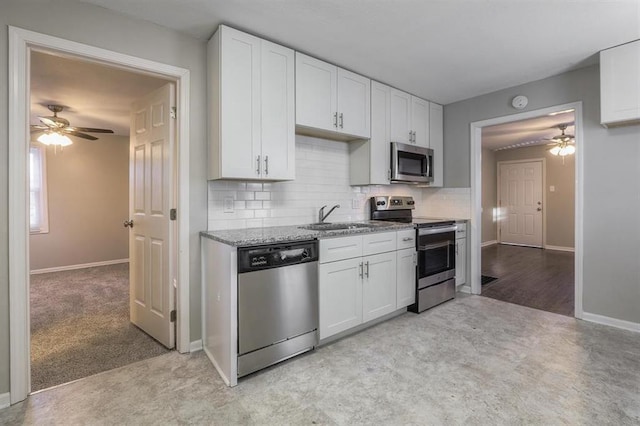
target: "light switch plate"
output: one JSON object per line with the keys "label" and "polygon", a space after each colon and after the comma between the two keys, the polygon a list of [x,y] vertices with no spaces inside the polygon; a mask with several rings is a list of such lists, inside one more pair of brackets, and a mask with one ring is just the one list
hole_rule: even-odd
{"label": "light switch plate", "polygon": [[226,213],[233,213],[234,211],[234,201],[233,197],[229,196],[225,196],[223,200],[223,212]]}
{"label": "light switch plate", "polygon": [[555,188],[556,190],[555,186],[551,185],[549,188],[550,192],[555,192]]}

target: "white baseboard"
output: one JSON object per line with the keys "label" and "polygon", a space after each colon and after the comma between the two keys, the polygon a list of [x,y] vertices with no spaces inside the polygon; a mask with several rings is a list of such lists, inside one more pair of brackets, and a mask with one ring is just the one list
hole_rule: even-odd
{"label": "white baseboard", "polygon": [[88,268],[92,267],[105,266],[124,263],[128,263],[130,259],[120,259],[105,261],[82,264],[62,266],[60,267],[45,268],[36,270],[31,270],[30,275],[56,272],[74,270]]}
{"label": "white baseboard", "polygon": [[456,288],[456,291],[463,293],[470,294],[472,294],[470,285],[466,284],[462,285],[461,285]]}
{"label": "white baseboard", "polygon": [[0,409],[6,408],[10,406],[10,393],[2,393],[4,394],[0,394]]}
{"label": "white baseboard", "polygon": [[575,248],[573,247],[566,247],[560,246],[546,245],[544,248],[548,250],[552,250],[570,252],[575,252]]}
{"label": "white baseboard", "polygon": [[190,342],[189,352],[191,353],[199,351],[203,349],[203,343],[201,339],[199,340],[198,340]]}
{"label": "white baseboard", "polygon": [[609,317],[591,313],[583,312],[582,319],[586,321],[592,322],[618,328],[640,333],[640,323],[633,322]]}
{"label": "white baseboard", "polygon": [[491,241],[482,242],[481,244],[481,247],[485,247],[493,245],[498,244],[498,241],[496,240],[493,240]]}

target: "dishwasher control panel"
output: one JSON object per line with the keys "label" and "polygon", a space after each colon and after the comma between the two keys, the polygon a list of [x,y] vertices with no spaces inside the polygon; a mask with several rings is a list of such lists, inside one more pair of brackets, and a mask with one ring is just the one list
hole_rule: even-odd
{"label": "dishwasher control panel", "polygon": [[279,267],[318,260],[318,244],[317,240],[310,241],[296,242],[272,245],[238,248],[238,273]]}

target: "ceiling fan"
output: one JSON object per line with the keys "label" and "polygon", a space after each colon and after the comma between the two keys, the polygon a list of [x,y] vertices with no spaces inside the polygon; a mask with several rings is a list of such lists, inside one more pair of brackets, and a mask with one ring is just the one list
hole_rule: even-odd
{"label": "ceiling fan", "polygon": [[575,152],[575,146],[573,145],[575,142],[575,136],[570,134],[565,134],[565,131],[569,124],[559,124],[557,129],[561,130],[561,134],[545,140],[553,142],[548,145],[553,145],[551,149],[549,150],[552,155],[560,156],[565,157],[563,156],[574,154]]}
{"label": "ceiling fan", "polygon": [[53,112],[53,116],[38,117],[42,124],[34,125],[30,125],[32,132],[43,131],[44,133],[37,140],[47,145],[69,145],[73,142],[65,135],[69,135],[89,140],[97,140],[97,137],[85,133],[83,132],[96,133],[107,133],[114,134],[113,130],[96,128],[82,127],[77,127],[71,126],[68,120],[57,115],[59,112],[63,111],[64,107],[60,105],[47,105],[49,110]]}

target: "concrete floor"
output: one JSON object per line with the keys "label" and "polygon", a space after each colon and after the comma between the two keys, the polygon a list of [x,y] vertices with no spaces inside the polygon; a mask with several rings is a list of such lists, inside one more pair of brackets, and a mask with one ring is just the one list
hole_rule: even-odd
{"label": "concrete floor", "polygon": [[397,424],[551,424],[636,425],[640,423],[640,334],[616,329],[482,297],[462,297],[419,315],[408,313],[302,356],[246,378],[234,389],[226,388],[203,352],[185,356],[174,352],[33,395],[25,402],[0,411],[0,424],[344,424]]}

